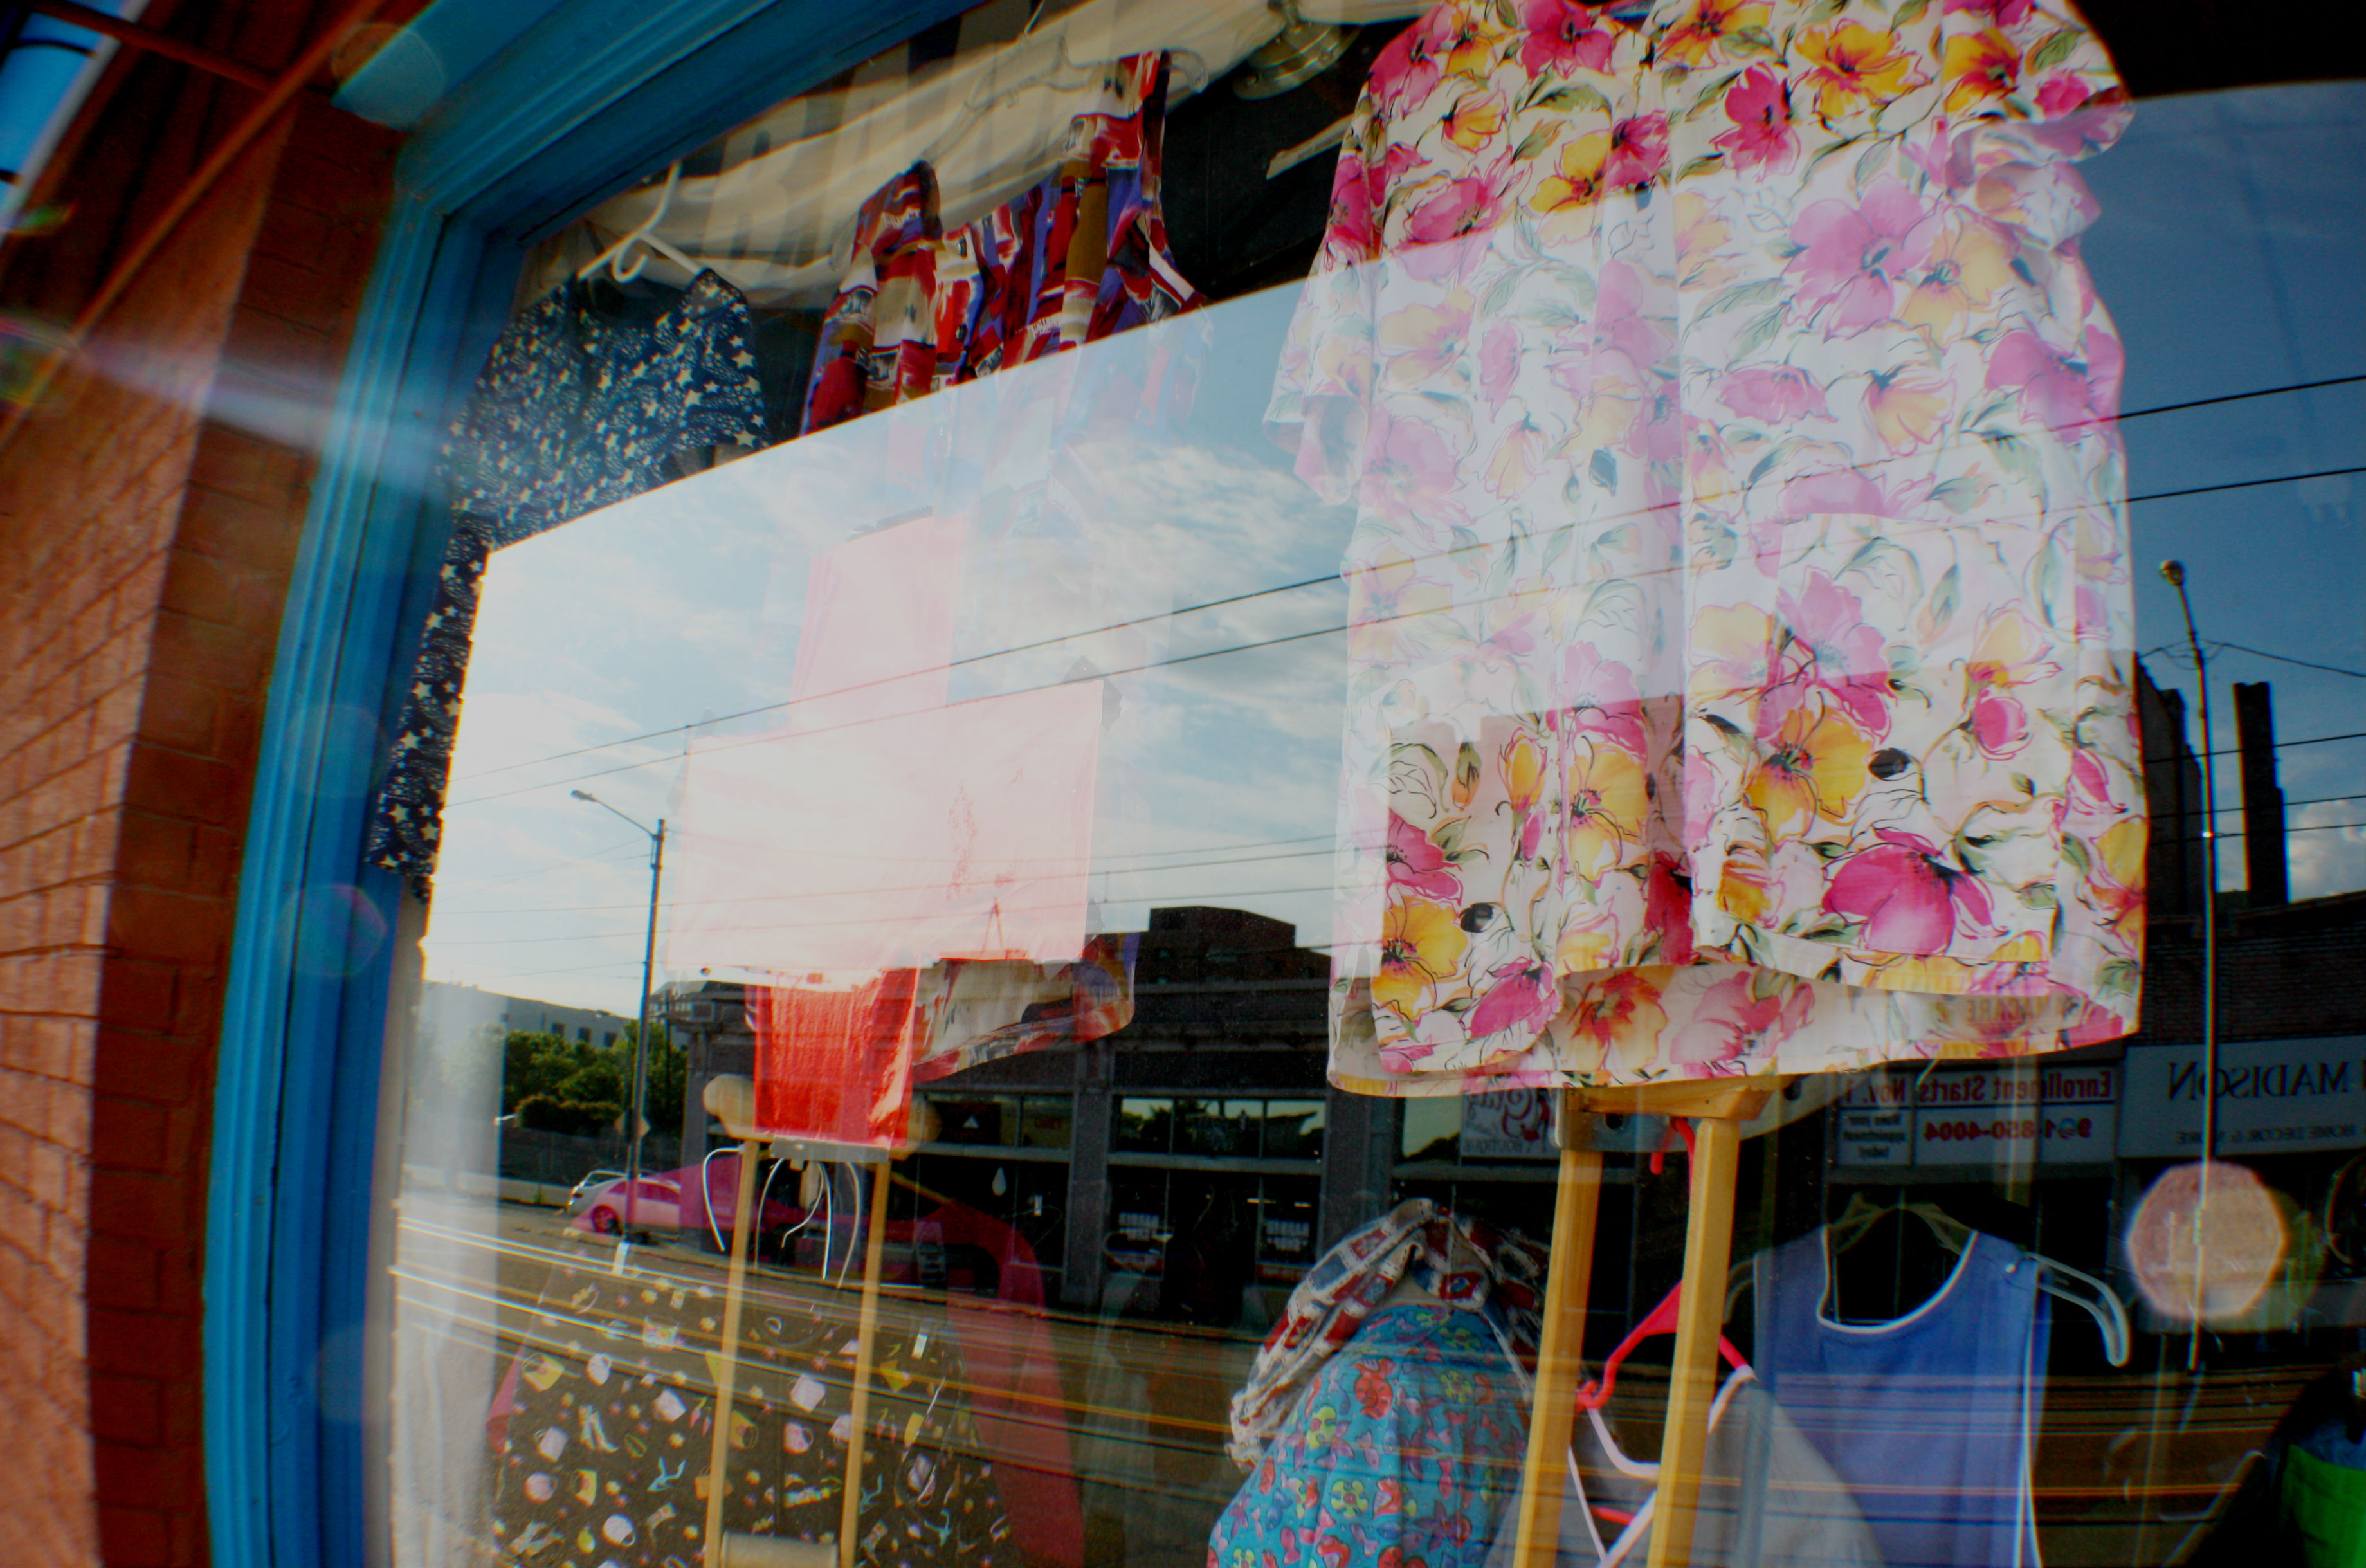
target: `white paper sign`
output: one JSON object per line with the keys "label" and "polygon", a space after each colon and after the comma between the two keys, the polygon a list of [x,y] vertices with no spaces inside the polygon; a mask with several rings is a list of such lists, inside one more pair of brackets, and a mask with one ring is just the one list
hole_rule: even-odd
{"label": "white paper sign", "polygon": [[2118,1070],[2110,1064],[2041,1067],[2033,1072],[1994,1068],[1934,1070],[1919,1078],[1900,1072],[1866,1077],[1852,1084],[1840,1107],[1838,1164],[1853,1167],[1928,1168],[1988,1165],[2027,1156],[2031,1144],[2039,1163],[2055,1164],[2108,1161],[2115,1144]]}
{"label": "white paper sign", "polygon": [[1902,1107],[1855,1106],[1844,1104],[1839,1112],[1840,1136],[1838,1164],[1854,1166],[1906,1167],[1913,1164],[1914,1130],[1912,1111]]}
{"label": "white paper sign", "polygon": [[1470,1095],[1464,1100],[1459,1147],[1462,1157],[1503,1158],[1507,1157],[1558,1158],[1552,1130],[1552,1090],[1526,1089]]}

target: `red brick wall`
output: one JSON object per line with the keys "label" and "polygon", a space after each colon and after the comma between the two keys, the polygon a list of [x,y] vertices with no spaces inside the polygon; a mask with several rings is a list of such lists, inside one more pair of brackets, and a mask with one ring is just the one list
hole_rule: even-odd
{"label": "red brick wall", "polygon": [[[2350,893],[2223,916],[2218,937],[2218,1029],[2225,1040],[2304,1038],[2366,1032],[2366,894]],[[2143,1004],[2143,1040],[2191,1044],[2201,1040],[2203,950],[2198,919],[2154,925],[2148,941]]]}
{"label": "red brick wall", "polygon": [[213,1070],[245,817],[270,664],[323,416],[386,207],[394,139],[307,100],[228,175],[125,296],[74,375],[0,453],[0,1406],[10,1411],[11,1463],[0,1466],[0,1563],[196,1563],[205,1557],[199,1296]]}

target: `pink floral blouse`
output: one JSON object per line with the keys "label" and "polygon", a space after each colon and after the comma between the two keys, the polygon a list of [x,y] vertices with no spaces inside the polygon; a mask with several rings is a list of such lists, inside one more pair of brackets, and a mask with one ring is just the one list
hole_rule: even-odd
{"label": "pink floral blouse", "polygon": [[1347,561],[1352,645],[1334,996],[1334,1082],[1386,1094],[1855,1067],[1899,1057],[2020,1054],[2114,1037],[2135,1027],[2143,941],[2144,786],[2134,711],[2123,453],[2114,428],[2122,349],[2077,252],[2094,207],[2071,164],[2117,136],[2125,100],[2101,46],[2061,0],[1666,0],[1597,8],[1554,0],[1448,0],[1395,40],[1376,63],[1340,158],[1325,250],[1301,302],[1269,416],[1315,489],[1359,512]]}

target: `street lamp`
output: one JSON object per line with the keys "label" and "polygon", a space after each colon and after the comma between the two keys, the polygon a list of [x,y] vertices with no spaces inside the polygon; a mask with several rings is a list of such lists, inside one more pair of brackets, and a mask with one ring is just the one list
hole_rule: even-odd
{"label": "street lamp", "polygon": [[650,1031],[654,957],[666,824],[660,817],[654,830],[584,790],[570,791],[572,798],[602,807],[649,837],[652,845],[650,901],[647,926],[638,1028],[636,1036],[630,1101],[627,1107],[629,1145],[624,1235],[628,1240],[637,1233],[637,1188],[641,1178],[647,1056]]}

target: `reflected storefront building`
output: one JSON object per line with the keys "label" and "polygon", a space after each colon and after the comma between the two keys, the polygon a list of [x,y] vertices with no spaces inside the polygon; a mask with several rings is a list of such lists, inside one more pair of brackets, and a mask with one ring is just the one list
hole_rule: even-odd
{"label": "reflected storefront building", "polygon": [[2366,87],[2338,79],[2131,97],[2102,30],[2063,3],[1259,5],[983,6],[720,136],[656,178],[537,230],[489,354],[455,380],[437,481],[453,520],[371,782],[362,857],[402,894],[383,1055],[368,1435],[374,1551],[396,1564],[1544,1568],[1547,1563],[2349,1563],[2366,1532],[2366,323],[2347,281],[2366,225]]}

